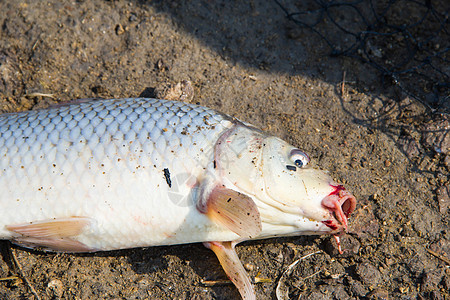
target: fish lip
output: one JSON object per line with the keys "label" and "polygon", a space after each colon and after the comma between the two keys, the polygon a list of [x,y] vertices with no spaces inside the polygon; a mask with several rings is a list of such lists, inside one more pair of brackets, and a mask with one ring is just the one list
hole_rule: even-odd
{"label": "fish lip", "polygon": [[329,184],[334,190],[322,200],[322,206],[331,212],[331,218],[321,222],[334,231],[335,232],[347,231],[348,221],[348,217],[354,210],[356,206],[356,198],[350,193],[341,185],[337,185]]}

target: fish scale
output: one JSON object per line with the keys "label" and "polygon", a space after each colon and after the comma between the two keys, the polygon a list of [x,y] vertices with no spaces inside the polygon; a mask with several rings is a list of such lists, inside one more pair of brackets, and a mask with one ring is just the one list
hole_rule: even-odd
{"label": "fish scale", "polygon": [[[42,110],[0,115],[0,147],[3,154],[0,160],[0,201],[3,212],[16,212],[1,215],[0,238],[8,238],[12,233],[4,229],[4,225],[17,224],[37,220],[74,216],[91,217],[95,222],[90,233],[79,236],[79,241],[92,248],[106,250],[153,244],[166,244],[192,242],[192,235],[189,240],[181,235],[172,236],[184,221],[182,216],[193,218],[183,231],[194,230],[194,240],[203,240],[205,233],[195,235],[196,227],[205,227],[207,232],[216,230],[232,237],[237,236],[228,230],[222,230],[201,214],[195,214],[195,206],[178,206],[172,203],[167,192],[169,188],[162,169],[167,168],[173,177],[212,162],[212,152],[204,149],[211,149],[220,134],[230,126],[229,117],[203,107],[183,103],[151,99],[133,99],[98,100],[77,105],[68,105]],[[144,224],[151,222],[160,222],[159,231]],[[179,191],[190,192],[183,187],[174,187]],[[204,117],[209,119],[209,125],[204,124]],[[203,129],[198,131],[197,124],[202,124]]]}

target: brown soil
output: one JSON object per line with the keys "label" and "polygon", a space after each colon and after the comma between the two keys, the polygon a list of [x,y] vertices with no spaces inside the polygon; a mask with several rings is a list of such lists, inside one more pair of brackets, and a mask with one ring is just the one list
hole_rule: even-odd
{"label": "brown soil", "polygon": [[[286,35],[286,19],[272,1],[227,2],[197,1],[156,3],[143,1],[30,1],[5,0],[0,2],[0,112],[13,112],[43,107],[56,102],[80,98],[154,96],[160,88],[188,79],[193,83],[195,94],[193,101],[229,114],[260,127],[304,149],[314,160],[316,165],[328,170],[356,196],[359,202],[350,222],[350,233],[342,238],[344,254],[338,254],[330,236],[314,237],[282,238],[244,243],[236,248],[251,277],[269,278],[271,282],[256,284],[257,299],[274,299],[276,287],[281,278],[282,290],[292,299],[347,299],[351,298],[398,299],[450,299],[449,168],[449,119],[447,115],[430,115],[421,104],[404,95],[382,86],[375,70],[354,60],[328,57],[326,46],[316,37],[305,34],[293,40]],[[236,299],[239,295],[232,285],[205,286],[201,280],[220,280],[226,278],[214,254],[199,244],[105,252],[86,255],[44,253],[12,247],[25,275],[42,299],[89,299],[103,298],[126,299]],[[25,283],[8,280],[0,282],[0,299],[27,299],[33,296]],[[8,255],[9,244],[1,242],[2,258],[0,262],[0,278],[18,275]],[[289,265],[299,258],[319,250],[323,252],[301,260],[289,275],[281,277]],[[345,71],[346,85],[341,85]]]}

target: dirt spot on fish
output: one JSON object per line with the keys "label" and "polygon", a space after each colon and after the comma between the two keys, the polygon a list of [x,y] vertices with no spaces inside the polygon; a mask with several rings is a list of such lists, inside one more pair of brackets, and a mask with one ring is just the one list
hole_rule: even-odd
{"label": "dirt spot on fish", "polygon": [[164,177],[166,181],[166,182],[170,189],[172,186],[172,184],[170,172],[168,168],[164,168],[166,169],[163,169]]}

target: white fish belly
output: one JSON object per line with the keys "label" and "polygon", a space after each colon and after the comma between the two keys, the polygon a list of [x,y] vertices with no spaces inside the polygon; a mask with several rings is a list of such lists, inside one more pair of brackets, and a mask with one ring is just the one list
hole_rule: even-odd
{"label": "white fish belly", "polygon": [[213,148],[220,135],[232,125],[230,118],[213,110],[185,103],[151,99],[115,99],[93,101],[80,104],[14,114],[0,115],[0,238],[7,239],[13,236],[4,226],[57,218],[86,217],[91,219],[90,225],[75,239],[89,247],[100,250],[217,240],[234,240],[237,235],[216,225],[196,209],[197,194],[196,181],[208,165],[213,164]]}

